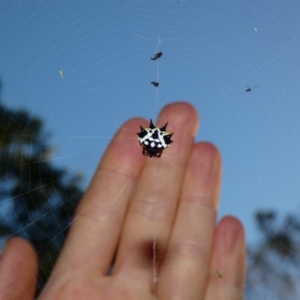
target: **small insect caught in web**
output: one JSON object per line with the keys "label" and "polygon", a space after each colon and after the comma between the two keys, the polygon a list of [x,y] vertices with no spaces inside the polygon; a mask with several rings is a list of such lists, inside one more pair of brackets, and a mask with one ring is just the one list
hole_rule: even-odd
{"label": "small insect caught in web", "polygon": [[155,81],[151,81],[151,83],[154,87],[158,87],[159,86],[159,82]]}
{"label": "small insect caught in web", "polygon": [[160,58],[163,54],[163,52],[159,51],[161,52],[155,53],[155,54],[153,58],[150,59],[152,60],[156,60]]}
{"label": "small insect caught in web", "polygon": [[167,148],[173,142],[171,139],[173,133],[169,133],[165,130],[168,124],[167,122],[162,128],[155,127],[151,119],[150,118],[150,123],[149,128],[144,128],[140,125],[141,131],[142,132],[137,133],[139,142],[143,149],[141,154],[151,157],[161,157],[163,150]]}
{"label": "small insect caught in web", "polygon": [[260,86],[253,86],[252,88],[247,85],[247,87],[245,91],[246,92],[251,92],[253,88],[256,88]]}

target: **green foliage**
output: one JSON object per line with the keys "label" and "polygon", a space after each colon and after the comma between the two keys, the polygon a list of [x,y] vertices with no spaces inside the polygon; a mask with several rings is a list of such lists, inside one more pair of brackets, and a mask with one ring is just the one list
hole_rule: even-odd
{"label": "green foliage", "polygon": [[12,236],[17,235],[27,238],[34,246],[38,254],[40,263],[39,289],[43,286],[50,273],[62,246],[77,205],[82,196],[82,191],[80,187],[80,176],[70,176],[65,170],[54,166],[49,157],[52,150],[47,142],[49,138],[43,130],[43,123],[40,118],[34,117],[24,110],[16,110],[0,105],[0,202],[1,210],[5,217],[0,217],[0,238],[2,242]]}

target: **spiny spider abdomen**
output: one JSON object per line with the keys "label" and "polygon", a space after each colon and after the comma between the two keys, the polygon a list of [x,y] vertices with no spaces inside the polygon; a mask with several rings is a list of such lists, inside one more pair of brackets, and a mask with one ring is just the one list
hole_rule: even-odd
{"label": "spiny spider abdomen", "polygon": [[142,154],[151,157],[161,157],[163,150],[167,148],[173,141],[171,139],[173,133],[169,134],[171,133],[166,132],[167,123],[162,127],[161,128],[155,127],[151,119],[150,118],[150,123],[149,128],[143,128],[141,125],[141,132],[137,133],[140,145],[144,148],[143,149]]}

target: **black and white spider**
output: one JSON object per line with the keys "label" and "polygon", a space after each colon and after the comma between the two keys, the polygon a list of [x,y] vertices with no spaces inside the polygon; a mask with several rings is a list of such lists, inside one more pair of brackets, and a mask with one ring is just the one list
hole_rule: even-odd
{"label": "black and white spider", "polygon": [[141,125],[141,132],[137,133],[140,145],[143,147],[142,154],[151,157],[161,157],[163,150],[167,148],[173,141],[171,139],[173,133],[169,134],[171,133],[166,132],[167,123],[162,127],[161,128],[155,127],[151,119],[150,118],[150,123],[149,128],[143,128]]}

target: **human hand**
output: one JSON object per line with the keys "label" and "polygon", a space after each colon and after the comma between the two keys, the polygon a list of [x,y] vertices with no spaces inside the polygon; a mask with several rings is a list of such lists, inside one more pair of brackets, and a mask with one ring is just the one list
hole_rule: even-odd
{"label": "human hand", "polygon": [[[100,299],[111,300],[181,299],[185,300],[204,299],[238,300],[243,298],[243,288],[245,272],[245,245],[243,228],[239,221],[233,217],[224,217],[215,228],[219,197],[221,170],[221,161],[219,152],[214,146],[206,142],[194,143],[199,118],[193,107],[186,103],[173,103],[163,109],[157,125],[161,126],[168,122],[168,132],[174,132],[172,145],[164,151],[161,158],[148,158],[142,155],[135,133],[139,131],[139,126],[147,127],[150,122],[137,118],[126,122],[120,129],[106,151],[90,185],[78,208],[66,242],[50,278],[39,299],[88,300]],[[13,238],[7,244],[0,261],[0,299],[11,300],[31,300],[34,296],[37,269],[36,254],[27,242],[18,238]],[[113,260],[114,266],[111,276],[107,274]]]}

